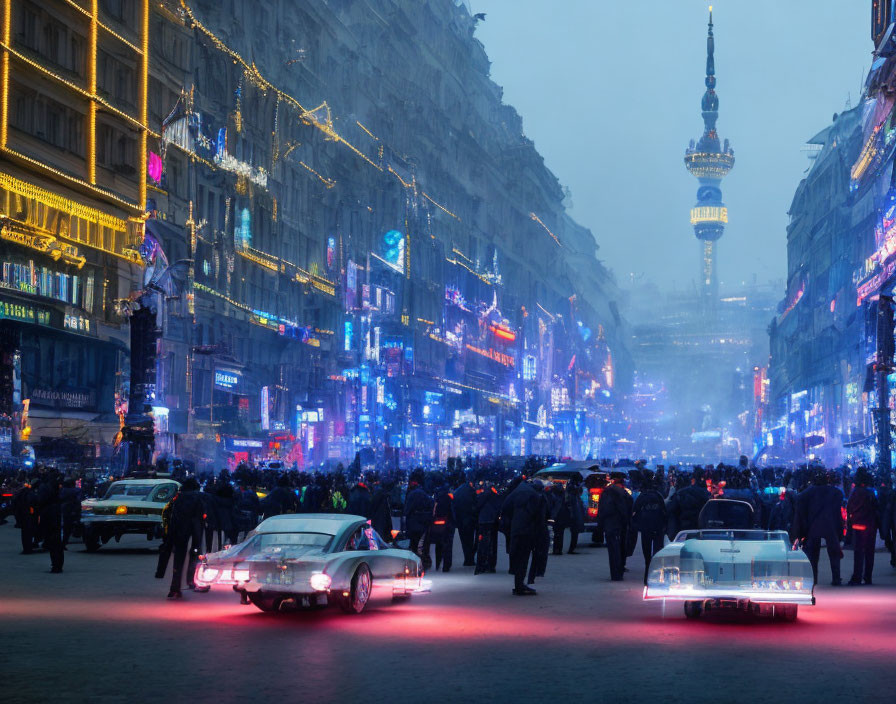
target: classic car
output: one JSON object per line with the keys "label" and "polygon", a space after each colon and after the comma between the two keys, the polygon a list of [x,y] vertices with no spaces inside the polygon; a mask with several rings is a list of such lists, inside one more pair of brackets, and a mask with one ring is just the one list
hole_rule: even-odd
{"label": "classic car", "polygon": [[371,598],[386,597],[396,601],[408,598],[415,592],[424,591],[424,574],[420,558],[412,552],[384,541],[364,517],[338,514],[283,514],[266,519],[240,543],[201,557],[194,577],[197,588],[227,586],[240,593],[242,603],[250,603],[263,611],[284,611],[306,606],[324,606],[334,603],[347,613],[361,613]]}
{"label": "classic car", "polygon": [[594,543],[603,543],[603,537],[599,527],[597,519],[599,498],[604,488],[608,483],[608,473],[602,469],[599,461],[568,461],[554,464],[535,473],[534,478],[547,482],[551,482],[565,486],[573,478],[582,483],[583,487],[582,499],[585,510],[585,531],[591,531]]}
{"label": "classic car", "polygon": [[162,510],[178,491],[180,484],[172,479],[147,478],[143,479],[123,479],[111,483],[102,499],[86,499],[81,505],[81,533],[87,552],[94,552],[114,537],[118,541],[124,533],[145,534],[148,540],[161,537]]}
{"label": "classic car", "polygon": [[650,564],[643,598],[682,601],[687,618],[697,618],[707,609],[736,608],[759,615],[771,615],[780,620],[791,621],[797,619],[798,605],[814,605],[814,582],[812,568],[805,553],[791,545],[788,534],[783,531],[769,531],[753,528],[752,507],[746,502],[727,499],[712,499],[701,510],[697,529],[681,531],[672,542],[655,554]]}

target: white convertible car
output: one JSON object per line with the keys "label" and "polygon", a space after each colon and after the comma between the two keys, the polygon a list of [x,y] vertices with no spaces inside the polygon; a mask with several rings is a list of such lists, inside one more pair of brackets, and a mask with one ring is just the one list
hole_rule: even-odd
{"label": "white convertible car", "polygon": [[742,501],[715,499],[706,504],[700,514],[698,529],[682,531],[651,560],[643,598],[682,601],[687,618],[698,618],[706,609],[737,608],[757,614],[767,614],[781,620],[792,621],[796,619],[799,605],[814,605],[814,581],[811,566],[805,554],[791,546],[787,532],[781,531],[768,531],[752,528],[752,506]]}
{"label": "white convertible car", "polygon": [[405,599],[415,592],[424,591],[424,574],[420,558],[412,552],[385,542],[362,516],[336,514],[285,514],[266,519],[241,543],[202,557],[196,569],[195,582],[198,588],[225,585],[240,593],[243,603],[251,603],[263,611],[278,611],[295,609],[301,606],[323,606],[336,602],[346,613],[360,613],[371,598],[382,596],[396,600]]}

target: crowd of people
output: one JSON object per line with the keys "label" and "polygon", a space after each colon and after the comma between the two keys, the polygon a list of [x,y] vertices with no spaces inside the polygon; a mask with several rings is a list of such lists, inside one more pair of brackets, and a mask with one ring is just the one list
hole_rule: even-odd
{"label": "crowd of people", "polygon": [[[587,521],[582,481],[541,481],[535,473],[549,462],[531,457],[517,470],[495,464],[452,462],[446,470],[363,471],[357,466],[316,473],[240,465],[232,472],[190,474],[184,467],[162,468],[182,485],[162,513],[162,542],[155,577],[163,579],[171,562],[170,599],[180,598],[184,578],[190,589],[198,555],[237,542],[265,518],[288,513],[341,513],[364,516],[385,540],[402,539],[420,557],[425,569],[452,571],[456,533],[464,565],[477,574],[496,573],[502,533],[515,595],[533,595],[535,580],[545,575],[550,555],[575,554]],[[896,498],[892,476],[879,475],[864,467],[830,470],[810,465],[794,468],[750,468],[744,457],[739,465],[678,466],[647,468],[646,463],[606,468],[607,481],[601,487],[592,541],[605,542],[611,581],[624,580],[627,560],[640,544],[645,563],[644,582],[651,557],[681,530],[697,529],[701,509],[713,497],[742,500],[752,507],[755,528],[784,531],[807,552],[817,583],[819,556],[824,544],[830,561],[832,584],[841,584],[840,565],[843,545],[852,545],[855,559],[849,585],[871,584],[878,534],[886,545],[892,565],[896,566]],[[51,572],[62,573],[66,546],[77,531],[82,499],[103,496],[113,478],[70,474],[38,466],[30,472],[7,473],[1,484],[12,495],[11,509],[21,533],[23,555],[43,547],[50,554]]]}

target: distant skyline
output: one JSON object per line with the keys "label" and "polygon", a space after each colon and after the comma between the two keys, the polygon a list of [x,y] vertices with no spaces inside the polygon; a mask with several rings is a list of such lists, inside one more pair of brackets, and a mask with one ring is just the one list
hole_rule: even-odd
{"label": "distant skyline", "polygon": [[[522,114],[524,129],[561,183],[572,191],[572,217],[593,231],[599,246],[598,254],[625,286],[632,274],[666,288],[688,289],[695,285],[701,253],[688,218],[698,185],[682,164],[686,146],[703,132],[700,103],[704,89],[708,3],[697,0],[647,0],[635,4],[626,0],[469,0],[473,11],[488,13],[475,32],[492,60],[492,79],[504,88],[504,100]],[[717,90],[720,102],[719,135],[731,141],[737,162],[723,189],[730,220],[718,252],[722,290],[755,279],[760,283],[786,278],[786,216],[794,193],[810,164],[802,149],[808,139],[831,123],[832,115],[859,101],[863,79],[871,63],[870,2],[863,0],[722,0],[714,2]]]}

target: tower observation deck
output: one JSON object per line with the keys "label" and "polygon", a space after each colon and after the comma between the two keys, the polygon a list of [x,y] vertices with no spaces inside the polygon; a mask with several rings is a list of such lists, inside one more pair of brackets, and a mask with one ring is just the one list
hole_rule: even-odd
{"label": "tower observation deck", "polygon": [[701,241],[701,291],[707,307],[714,307],[718,299],[717,242],[722,236],[728,220],[728,212],[722,200],[721,182],[734,166],[734,154],[727,139],[722,144],[718,135],[717,126],[719,101],[715,91],[716,83],[714,57],[714,40],[712,10],[710,5],[707,42],[706,87],[701,104],[704,129],[702,136],[696,142],[692,139],[685,155],[685,166],[692,175],[698,179],[697,203],[691,210],[691,222],[697,239]]}

